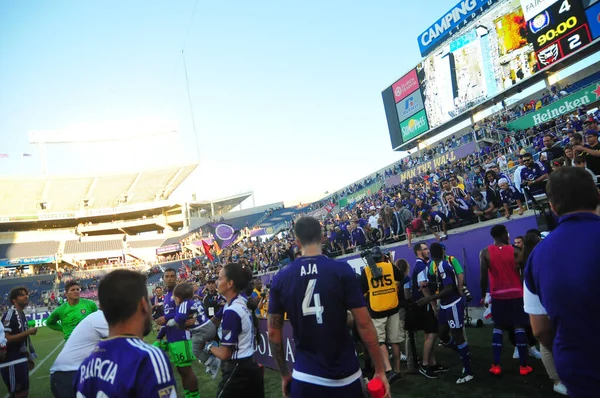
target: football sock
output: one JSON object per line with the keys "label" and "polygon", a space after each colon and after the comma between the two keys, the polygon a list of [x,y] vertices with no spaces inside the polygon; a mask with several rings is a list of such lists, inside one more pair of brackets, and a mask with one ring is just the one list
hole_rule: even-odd
{"label": "football sock", "polygon": [[495,365],[499,365],[503,342],[503,334],[502,330],[498,329],[493,329],[493,339],[492,343],[493,347],[494,363]]}
{"label": "football sock", "polygon": [[448,348],[452,349],[456,351],[458,351],[458,348],[455,341],[451,336],[448,342],[442,342],[443,345]]}
{"label": "football sock", "polygon": [[519,361],[521,366],[527,366],[528,350],[529,348],[526,334],[524,329],[519,328],[515,330],[515,338],[517,347],[519,354]]}
{"label": "football sock", "polygon": [[461,358],[463,365],[466,374],[472,374],[471,367],[471,363],[470,359],[468,343],[466,342],[462,344],[457,346],[455,345]]}

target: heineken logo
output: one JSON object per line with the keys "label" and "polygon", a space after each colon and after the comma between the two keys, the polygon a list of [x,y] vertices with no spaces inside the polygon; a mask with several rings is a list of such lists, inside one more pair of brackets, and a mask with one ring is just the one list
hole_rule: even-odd
{"label": "heineken logo", "polygon": [[507,127],[513,130],[523,129],[547,122],[564,114],[576,113],[579,107],[590,104],[600,99],[600,84],[596,83],[565,97],[564,97],[550,104],[531,114],[527,115],[508,124]]}

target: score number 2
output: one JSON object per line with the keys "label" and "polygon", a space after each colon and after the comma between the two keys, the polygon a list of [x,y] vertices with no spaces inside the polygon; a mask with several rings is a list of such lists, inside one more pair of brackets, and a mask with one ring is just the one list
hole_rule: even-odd
{"label": "score number 2", "polygon": [[[302,304],[302,310],[303,316],[315,316],[317,324],[323,324],[323,319],[322,315],[324,311],[324,308],[321,304],[320,297],[320,293],[313,293],[318,279],[310,279],[307,286]],[[314,306],[311,306],[311,301],[314,301]]]}

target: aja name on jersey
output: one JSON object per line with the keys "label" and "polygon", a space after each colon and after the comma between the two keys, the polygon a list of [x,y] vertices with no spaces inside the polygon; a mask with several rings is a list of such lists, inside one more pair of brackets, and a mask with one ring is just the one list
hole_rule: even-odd
{"label": "aja name on jersey", "polygon": [[271,286],[269,308],[269,313],[283,315],[286,311],[293,328],[296,353],[293,378],[305,382],[325,386],[337,386],[350,384],[360,377],[361,373],[352,338],[346,326],[347,311],[367,306],[361,293],[356,274],[348,263],[330,259],[322,255],[311,257],[302,257],[294,261],[276,275]]}
{"label": "aja name on jersey", "polygon": [[159,398],[177,398],[176,389],[171,366],[165,354],[158,348],[148,345],[136,337],[118,336],[99,342],[92,354],[83,362],[78,371],[75,380],[77,388],[77,398],[109,398],[116,397]]}

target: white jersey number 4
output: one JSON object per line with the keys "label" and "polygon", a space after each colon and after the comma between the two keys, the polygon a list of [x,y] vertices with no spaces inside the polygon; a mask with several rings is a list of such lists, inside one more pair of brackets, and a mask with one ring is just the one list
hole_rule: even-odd
{"label": "white jersey number 4", "polygon": [[[320,294],[314,292],[317,281],[316,279],[311,279],[308,283],[305,293],[302,305],[302,310],[303,316],[316,316],[316,320],[317,324],[323,324],[323,319],[322,315],[325,307],[321,306],[320,298]],[[311,306],[311,301],[314,301],[314,306]]]}

